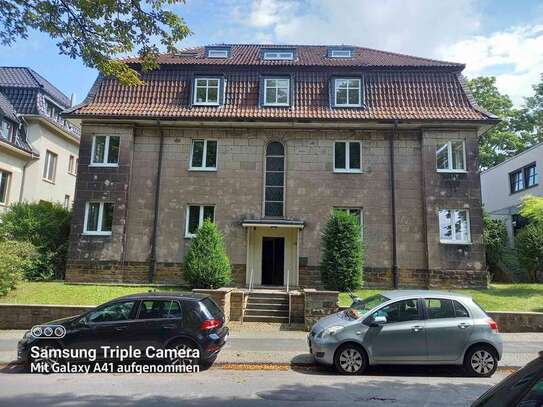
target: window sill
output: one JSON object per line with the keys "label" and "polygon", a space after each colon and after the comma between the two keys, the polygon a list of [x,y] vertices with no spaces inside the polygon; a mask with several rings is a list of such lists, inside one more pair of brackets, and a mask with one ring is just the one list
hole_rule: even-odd
{"label": "window sill", "polygon": [[453,170],[437,169],[436,171],[439,173],[443,173],[464,174],[469,172],[466,170]]}
{"label": "window sill", "polygon": [[82,235],[87,236],[111,236],[112,234],[112,232],[83,232]]}
{"label": "window sill", "polygon": [[289,104],[262,104],[262,107],[291,107],[291,105]]}
{"label": "window sill", "polygon": [[192,106],[200,106],[213,107],[217,107],[221,105],[219,102],[215,103],[196,102],[195,102],[193,102]]}
{"label": "window sill", "polygon": [[360,104],[354,105],[339,105],[335,104],[331,107],[336,108],[361,108],[364,107]]}
{"label": "window sill", "polygon": [[333,172],[336,173],[350,173],[357,174],[362,173],[364,172],[360,169],[334,169]]}
{"label": "window sill", "polygon": [[452,241],[440,240],[440,244],[449,245],[472,245],[472,242],[470,241]]}
{"label": "window sill", "polygon": [[118,163],[114,164],[95,163],[94,163],[90,163],[89,166],[90,167],[101,167],[114,168],[119,166]]}
{"label": "window sill", "polygon": [[51,180],[44,178],[42,178],[43,181],[53,185],[55,185],[55,182]]}
{"label": "window sill", "polygon": [[68,175],[75,176],[73,177],[77,176],[77,174],[72,172],[68,172]]}
{"label": "window sill", "polygon": [[184,237],[184,239],[193,239],[197,236],[194,234],[195,235],[191,234],[189,235],[185,234]]}
{"label": "window sill", "polygon": [[216,172],[218,168],[214,167],[191,167],[190,166],[189,171],[200,172]]}

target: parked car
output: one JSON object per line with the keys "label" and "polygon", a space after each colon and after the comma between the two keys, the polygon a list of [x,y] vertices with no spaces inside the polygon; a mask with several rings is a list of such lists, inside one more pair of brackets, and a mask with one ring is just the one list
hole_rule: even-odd
{"label": "parked car", "polygon": [[502,340],[498,332],[498,325],[469,296],[448,292],[417,290],[397,290],[384,292],[356,302],[353,307],[321,319],[313,326],[308,337],[309,348],[318,363],[334,365],[341,374],[362,374],[368,365],[391,364],[421,364],[462,365],[467,373],[474,376],[489,377],[495,372],[502,354]]}
{"label": "parked car", "polygon": [[515,406],[530,407],[536,407],[543,406],[543,350],[538,357],[516,372],[510,375],[487,391],[472,404],[472,407],[511,407]]}
{"label": "parked car", "polygon": [[[26,333],[18,345],[18,360],[29,365],[33,361],[37,361],[30,351],[32,347],[61,349],[71,353],[70,349],[82,350],[95,349],[99,360],[107,359],[107,355],[102,352],[102,346],[117,347],[127,349],[131,346],[142,351],[150,347],[154,349],[198,349],[200,358],[191,358],[190,362],[211,366],[226,341],[229,333],[222,310],[209,296],[196,294],[150,292],[125,296],[108,302],[80,315],[43,324]],[[177,358],[171,362],[186,362]],[[56,360],[44,360],[48,363],[56,363]]]}

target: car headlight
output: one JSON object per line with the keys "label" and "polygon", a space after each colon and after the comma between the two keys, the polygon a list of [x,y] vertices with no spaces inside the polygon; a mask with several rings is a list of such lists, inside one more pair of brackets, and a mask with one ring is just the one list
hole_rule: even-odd
{"label": "car headlight", "polygon": [[321,332],[319,336],[323,338],[327,336],[333,336],[342,331],[345,328],[342,326],[332,326],[325,329]]}

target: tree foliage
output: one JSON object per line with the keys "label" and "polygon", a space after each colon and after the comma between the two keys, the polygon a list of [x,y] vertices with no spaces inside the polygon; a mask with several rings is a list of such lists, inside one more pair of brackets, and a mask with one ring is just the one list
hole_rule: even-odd
{"label": "tree foliage", "polygon": [[227,284],[231,281],[231,268],[222,237],[215,224],[206,218],[202,225],[198,230],[196,235],[193,239],[184,260],[184,279],[194,288],[218,288]]}
{"label": "tree foliage", "polygon": [[131,85],[141,83],[138,72],[123,62],[112,58],[122,54],[132,54],[136,52],[141,57],[143,71],[156,69],[159,50],[157,42],[169,52],[174,52],[177,43],[191,33],[183,19],[164,7],[178,3],[184,3],[184,0],[0,0],[0,43],[11,46],[18,38],[26,39],[31,28],[46,33],[54,39],[60,52],[72,58],[81,58],[87,66],[98,69],[102,74],[115,76],[124,84]]}
{"label": "tree foliage", "polygon": [[519,260],[528,273],[530,282],[538,282],[539,278],[543,273],[543,223],[539,222],[533,222],[521,229],[516,238],[515,245],[517,249]]}
{"label": "tree foliage", "polygon": [[0,240],[0,296],[5,294],[10,290],[16,286],[17,282],[21,280],[26,273],[33,267],[33,259],[35,256],[35,249],[32,244],[26,242],[22,242],[6,240]]}
{"label": "tree foliage", "polygon": [[483,238],[485,249],[487,262],[491,272],[493,274],[493,269],[495,269],[502,260],[503,253],[507,246],[508,240],[508,236],[506,226],[504,222],[500,220],[490,218],[490,216],[485,213],[483,219],[484,223]]}
{"label": "tree foliage", "polygon": [[363,245],[361,237],[361,229],[355,216],[345,211],[335,210],[330,216],[324,229],[322,237],[322,245],[321,274],[323,283],[327,289],[334,290],[345,291],[357,289],[361,287],[363,279]]}
{"label": "tree foliage", "polygon": [[11,205],[0,217],[0,238],[7,240],[12,240],[31,243],[36,249],[39,255],[34,261],[34,267],[27,270],[24,277],[31,280],[40,280],[49,279],[55,275],[59,278],[63,278],[65,266],[70,226],[71,212],[58,204],[52,204],[47,202],[31,203],[24,202]]}
{"label": "tree foliage", "polygon": [[521,215],[526,218],[533,222],[538,222],[543,223],[543,197],[539,196],[533,196],[529,195],[522,198],[522,204],[520,212]]}

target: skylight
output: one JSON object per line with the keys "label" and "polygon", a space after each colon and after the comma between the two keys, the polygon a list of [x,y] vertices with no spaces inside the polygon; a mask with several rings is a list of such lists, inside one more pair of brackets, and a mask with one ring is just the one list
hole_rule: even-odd
{"label": "skylight", "polygon": [[294,58],[294,52],[293,50],[281,49],[277,49],[273,50],[264,50],[263,53],[263,59],[266,60],[293,60]]}
{"label": "skylight", "polygon": [[334,58],[352,58],[352,49],[329,49],[329,57]]}
{"label": "skylight", "polygon": [[230,55],[230,49],[228,48],[208,48],[207,51],[207,57],[210,58],[228,58]]}

